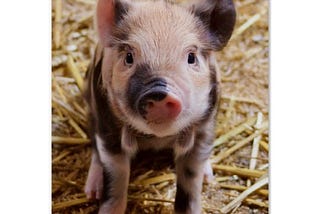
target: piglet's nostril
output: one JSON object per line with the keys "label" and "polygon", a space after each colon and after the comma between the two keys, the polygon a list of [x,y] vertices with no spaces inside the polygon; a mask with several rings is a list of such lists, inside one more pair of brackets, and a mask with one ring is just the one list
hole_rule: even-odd
{"label": "piglet's nostril", "polygon": [[154,92],[149,95],[149,99],[151,99],[155,101],[160,101],[164,99],[166,97],[167,93],[165,92],[160,91],[158,92]]}
{"label": "piglet's nostril", "polygon": [[147,107],[147,109],[153,108],[155,104],[154,103],[153,101],[148,101],[146,105]]}

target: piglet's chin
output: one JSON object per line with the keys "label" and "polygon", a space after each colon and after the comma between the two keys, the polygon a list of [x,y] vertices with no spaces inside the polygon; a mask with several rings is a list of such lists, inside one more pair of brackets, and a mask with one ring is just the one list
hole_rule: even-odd
{"label": "piglet's chin", "polygon": [[155,136],[160,138],[165,137],[171,136],[176,134],[180,131],[175,124],[176,123],[170,122],[163,122],[161,123],[155,123],[149,124],[150,132],[147,134],[151,134]]}

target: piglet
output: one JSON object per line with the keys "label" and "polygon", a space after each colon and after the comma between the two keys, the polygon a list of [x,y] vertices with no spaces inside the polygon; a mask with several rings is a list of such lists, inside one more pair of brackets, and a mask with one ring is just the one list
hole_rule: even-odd
{"label": "piglet", "polygon": [[149,149],[172,149],[176,166],[177,186],[174,209],[176,213],[201,214],[201,193],[203,179],[209,180],[213,178],[212,169],[208,161],[213,147],[215,117],[219,98],[219,80],[215,57],[215,52],[224,48],[231,36],[234,27],[236,15],[233,0],[196,0],[184,1],[179,4],[164,0],[146,1],[112,0],[98,0],[97,7],[96,23],[99,39],[94,58],[87,71],[86,99],[90,110],[89,115],[93,153],[85,189],[88,198],[99,199],[101,203],[99,210],[99,214],[124,214],[126,209],[130,167],[130,161],[138,151]]}

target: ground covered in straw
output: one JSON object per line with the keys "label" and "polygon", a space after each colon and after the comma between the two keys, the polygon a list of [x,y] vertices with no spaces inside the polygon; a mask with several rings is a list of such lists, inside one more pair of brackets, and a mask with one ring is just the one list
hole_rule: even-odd
{"label": "ground covered in straw", "polygon": [[[222,98],[218,115],[218,122],[215,131],[217,137],[214,152],[211,159],[216,178],[212,184],[204,184],[202,197],[203,207],[203,213],[268,213],[268,170],[269,166],[268,155],[268,98],[268,57],[269,49],[268,20],[268,0],[235,0],[238,16],[234,34],[229,44],[222,52],[217,55],[220,63],[222,80]],[[97,40],[93,28],[93,20],[95,0],[52,0],[52,9],[53,36],[52,45],[52,213],[96,213],[98,206],[98,202],[86,200],[83,190],[90,162],[91,150],[87,133],[86,108],[80,92],[83,88],[83,79]],[[172,213],[175,190],[175,181],[174,166],[169,157],[160,155],[146,154],[141,156],[133,163],[129,191],[127,213]]]}

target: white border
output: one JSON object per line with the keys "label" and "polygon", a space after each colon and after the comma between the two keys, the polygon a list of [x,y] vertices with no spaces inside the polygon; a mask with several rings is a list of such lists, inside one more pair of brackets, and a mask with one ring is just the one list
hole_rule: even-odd
{"label": "white border", "polygon": [[50,139],[51,133],[51,53],[51,1],[17,0],[13,1],[0,1],[0,25],[1,29],[0,36],[0,97],[1,101],[0,108],[0,163],[1,167],[0,184],[0,213],[51,213],[51,143]]}
{"label": "white border", "polygon": [[288,1],[271,1],[271,112],[271,133],[270,137],[271,147],[271,213],[295,213],[299,214],[306,213],[319,213],[319,187],[318,183],[320,168],[319,164],[320,150],[320,142],[319,138],[320,130],[320,102],[320,53],[320,31],[320,2],[312,0],[292,0]]}

